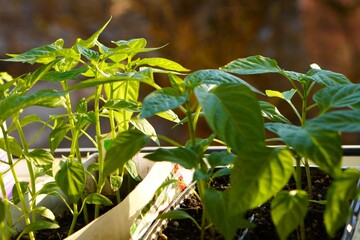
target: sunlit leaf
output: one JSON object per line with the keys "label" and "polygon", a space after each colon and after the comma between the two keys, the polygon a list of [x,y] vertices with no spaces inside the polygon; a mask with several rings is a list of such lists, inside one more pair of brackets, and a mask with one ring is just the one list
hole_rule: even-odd
{"label": "sunlit leaf", "polygon": [[214,168],[220,166],[226,166],[234,163],[236,156],[236,155],[230,152],[226,151],[217,151],[210,153],[206,158],[211,167]]}
{"label": "sunlit leaf", "polygon": [[205,89],[198,86],[195,90],[195,94],[203,110],[203,112],[208,123],[221,140],[225,141],[236,153],[240,152],[241,148],[250,143],[253,145],[263,145],[265,137],[264,134],[264,124],[258,101],[253,92],[247,87],[241,84],[222,84],[215,88],[209,92]]}
{"label": "sunlit leaf", "polygon": [[292,123],[280,113],[276,106],[275,106],[270,103],[262,101],[259,101],[260,106],[262,115],[263,117],[275,122],[277,122]]}
{"label": "sunlit leaf", "polygon": [[54,160],[54,156],[50,153],[44,149],[35,149],[28,154],[27,159],[36,167],[44,169],[45,172],[51,169]]}
{"label": "sunlit leaf", "polygon": [[16,62],[20,62],[33,64],[37,62],[46,63],[50,62],[54,60],[56,56],[56,51],[60,50],[62,48],[56,45],[50,44],[51,45],[46,45],[39,47],[34,48],[28,51],[21,54],[7,54],[14,57],[7,59],[3,59],[3,61]]}
{"label": "sunlit leaf", "polygon": [[[85,40],[79,38],[76,42],[82,46],[83,47],[88,49],[94,47],[97,42],[100,35],[104,30],[111,20],[111,17],[100,29],[95,32],[92,36]],[[75,45],[76,47],[76,44]]]}
{"label": "sunlit leaf", "polygon": [[230,181],[230,196],[229,201],[231,201],[234,208],[238,208],[245,211],[256,207],[270,199],[273,195],[281,190],[285,186],[292,175],[294,170],[294,160],[291,152],[285,149],[277,148],[268,148],[264,146],[264,147],[249,151],[245,150],[240,153],[235,163],[235,165],[231,172]]}
{"label": "sunlit leaf", "polygon": [[20,200],[20,195],[21,193],[21,195],[25,194],[28,188],[29,184],[29,182],[19,182],[21,191],[21,192],[20,194],[18,190],[15,184],[12,189],[12,202],[13,200],[14,204],[16,204],[20,203],[21,199]]}
{"label": "sunlit leaf", "polygon": [[336,233],[346,222],[349,216],[350,202],[356,198],[359,194],[359,190],[357,186],[360,176],[360,170],[348,168],[341,174],[334,179],[328,189],[326,200],[327,200],[324,215],[324,221],[326,229],[328,234],[333,237]]}
{"label": "sunlit leaf", "polygon": [[138,171],[138,167],[135,162],[131,159],[125,163],[125,167],[127,171],[132,178],[137,181],[141,181],[141,176],[140,176]]}
{"label": "sunlit leaf", "polygon": [[39,106],[48,107],[52,108],[61,106],[63,103],[63,99],[59,98],[65,94],[62,92],[58,92],[54,90],[40,90],[30,94],[22,96],[16,95],[9,96],[6,98],[0,101],[0,122],[7,120],[10,116],[20,111],[21,110],[31,106]]}
{"label": "sunlit leaf", "polygon": [[329,112],[326,113],[307,121],[306,129],[317,130],[339,131],[344,132],[360,132],[360,109],[358,110],[344,110]]}
{"label": "sunlit leaf", "polygon": [[144,58],[139,60],[136,64],[139,66],[144,65],[148,65],[154,67],[159,67],[164,69],[182,72],[185,71],[189,71],[189,69],[184,68],[184,67],[177,63],[171,60],[165,58],[161,58],[157,57],[158,58]]}
{"label": "sunlit leaf", "polygon": [[208,85],[214,85],[216,86],[221,84],[230,83],[235,83],[244,85],[251,89],[251,90],[255,92],[263,95],[263,93],[254,87],[243,80],[233,75],[223,71],[210,69],[208,70],[200,70],[190,74],[184,79],[186,85],[190,87],[190,88],[194,88],[199,86],[203,84]]}
{"label": "sunlit leaf", "polygon": [[45,229],[56,229],[60,227],[58,224],[53,222],[41,220],[38,220],[36,221],[26,225],[20,234],[19,237],[23,235],[24,234],[35,231],[37,231]]}
{"label": "sunlit leaf", "polygon": [[92,193],[88,195],[87,195],[84,200],[87,204],[100,204],[105,206],[109,206],[113,205],[112,201],[110,199],[103,195],[98,193]]}
{"label": "sunlit leaf", "polygon": [[60,188],[64,193],[71,203],[76,203],[80,199],[85,188],[86,180],[86,175],[85,170],[83,166],[80,162],[72,161],[65,161],[60,163],[60,170],[56,173],[55,178],[56,182]]}
{"label": "sunlit leaf", "polygon": [[294,190],[290,191],[282,191],[276,194],[275,198],[271,202],[271,216],[274,224],[276,228],[278,234],[282,240],[286,240],[289,234],[297,228],[299,224],[303,222],[307,212],[308,208],[308,197],[306,191],[302,190]]}
{"label": "sunlit leaf", "polygon": [[109,179],[111,188],[114,192],[118,191],[122,185],[123,181],[123,177],[118,175],[110,175]]}
{"label": "sunlit leaf", "polygon": [[327,111],[331,108],[337,108],[350,107],[360,103],[360,84],[345,84],[343,85],[339,85],[323,88],[316,92],[313,96],[314,101],[318,104],[323,113]]}
{"label": "sunlit leaf", "polygon": [[198,157],[195,152],[188,148],[184,148],[183,147],[179,148],[171,148],[167,149],[163,148],[156,149],[155,151],[147,155],[144,157],[153,161],[167,161],[179,164],[180,165],[185,168],[190,169],[195,168],[199,162],[200,161]]}
{"label": "sunlit leaf", "polygon": [[244,229],[254,227],[254,224],[249,222],[249,220],[245,218],[244,212],[238,212],[237,209],[232,208],[229,203],[229,197],[228,191],[223,191],[223,192],[212,189],[206,189],[204,196],[204,206],[205,214],[210,217],[212,222],[227,240],[233,240],[237,229],[242,228]]}
{"label": "sunlit leaf", "polygon": [[146,135],[150,136],[153,141],[159,145],[160,145],[160,142],[156,134],[155,128],[146,120],[147,119],[135,117],[130,120],[131,124],[137,129],[142,132]]}
{"label": "sunlit leaf", "polygon": [[142,118],[147,118],[152,116],[158,113],[166,111],[178,107],[183,104],[186,100],[188,95],[179,93],[179,92],[172,88],[161,88],[163,89],[156,90],[144,98],[140,116]]}
{"label": "sunlit leaf", "polygon": [[0,148],[7,152],[9,152],[13,155],[19,157],[22,155],[22,151],[23,151],[22,147],[20,145],[14,137],[9,136],[7,137],[8,145],[9,149],[6,148],[6,146],[4,138],[0,138]]}
{"label": "sunlit leaf", "polygon": [[351,83],[351,81],[342,74],[334,72],[328,70],[310,69],[306,74],[305,78],[309,79],[322,85],[327,86],[332,86]]}
{"label": "sunlit leaf", "polygon": [[273,73],[277,73],[281,72],[281,70],[278,65],[276,61],[272,59],[258,55],[256,56],[252,56],[245,58],[241,58],[233,61],[221,68],[220,69],[230,72],[240,74],[254,74]]}
{"label": "sunlit leaf", "polygon": [[98,61],[100,55],[99,53],[95,51],[82,46],[83,45],[79,44],[77,46],[78,51],[79,49],[80,54],[84,56],[87,60],[94,61]]}
{"label": "sunlit leaf", "polygon": [[43,206],[38,206],[32,210],[34,212],[40,215],[41,216],[53,221],[57,220],[55,218],[55,217],[54,213],[48,208]]}
{"label": "sunlit leaf", "polygon": [[104,177],[110,174],[117,169],[124,167],[125,163],[134,157],[136,153],[138,153],[142,148],[146,146],[150,138],[150,137],[141,132],[137,130],[130,130],[119,133],[118,136],[111,142],[106,154],[105,159],[105,163],[103,171]]}
{"label": "sunlit leaf", "polygon": [[68,80],[74,80],[81,74],[86,72],[88,68],[84,67],[80,67],[82,68],[78,68],[63,72],[55,71],[47,72],[42,78],[42,80],[46,81],[57,82]]}
{"label": "sunlit leaf", "polygon": [[342,155],[341,142],[340,135],[335,131],[315,130],[307,127],[303,128],[287,124],[279,123],[266,123],[266,128],[280,136],[284,142],[295,150],[300,156],[305,157],[312,161],[316,164],[324,171],[333,175],[340,171],[341,167],[341,161]]}

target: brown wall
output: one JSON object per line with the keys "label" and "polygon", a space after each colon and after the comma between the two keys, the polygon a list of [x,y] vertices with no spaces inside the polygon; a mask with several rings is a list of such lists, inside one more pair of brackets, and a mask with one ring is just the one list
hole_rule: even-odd
{"label": "brown wall", "polygon": [[[193,70],[205,68],[217,68],[236,58],[256,54],[264,55],[278,60],[280,66],[288,70],[307,71],[309,65],[315,62],[323,68],[343,73],[354,82],[360,82],[360,30],[360,4],[358,0],[192,0],[64,0],[34,0],[30,1],[20,0],[0,0],[0,58],[4,58],[7,52],[14,53],[24,51],[37,46],[50,43],[62,37],[67,45],[72,45],[77,37],[86,38],[106,22],[113,15],[113,19],[101,37],[103,41],[126,39],[144,36],[152,47],[161,46],[168,43],[169,45],[160,51],[159,55],[172,59]],[[0,61],[0,71],[7,71],[15,75],[27,71],[21,64],[6,64]],[[262,88],[270,88],[283,84],[281,81],[265,81],[255,83]],[[359,135],[351,137],[350,143],[360,143]]]}

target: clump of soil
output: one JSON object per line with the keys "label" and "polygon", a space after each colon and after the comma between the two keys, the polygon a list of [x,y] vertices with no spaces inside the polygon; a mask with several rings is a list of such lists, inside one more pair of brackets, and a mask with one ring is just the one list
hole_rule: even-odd
{"label": "clump of soil", "polygon": [[[248,215],[253,217],[253,223],[257,224],[255,228],[244,230],[239,230],[235,239],[250,240],[279,239],[274,226],[271,220],[270,209],[270,200],[258,208],[249,212]],[[335,238],[328,237],[323,221],[324,205],[316,203],[312,203],[310,206],[304,222],[307,240],[327,240],[331,239],[336,240],[341,238],[343,231],[339,231]],[[200,239],[200,232],[191,220],[186,219],[184,220],[170,220],[165,228],[160,235],[160,239],[179,240],[191,239],[193,240]],[[323,173],[314,168],[315,169],[311,169],[312,177],[312,188],[314,200],[325,200],[326,192],[332,180],[330,176]],[[200,223],[201,222],[202,206],[198,199],[193,195],[184,200],[179,208],[186,211]],[[229,176],[225,176],[217,179],[215,187],[219,189],[223,189],[229,187]],[[217,233],[213,237],[208,230],[205,239],[223,240],[224,239],[221,235]],[[292,178],[284,189],[291,190],[296,188],[295,182]],[[297,239],[297,234],[295,230],[289,237],[290,240]],[[306,177],[304,173],[303,176],[302,183],[306,183]],[[303,189],[307,189],[306,184],[303,184]]]}

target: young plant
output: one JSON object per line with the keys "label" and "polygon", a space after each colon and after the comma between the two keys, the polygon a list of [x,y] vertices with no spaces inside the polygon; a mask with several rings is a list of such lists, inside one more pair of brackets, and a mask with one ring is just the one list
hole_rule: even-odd
{"label": "young plant", "polygon": [[[345,223],[347,213],[340,210],[349,208],[349,200],[357,198],[358,193],[356,186],[360,172],[355,169],[341,170],[341,144],[339,132],[359,131],[359,85],[351,83],[344,75],[324,70],[312,69],[305,74],[282,70],[274,60],[260,56],[254,56],[236,60],[218,70],[201,70],[190,74],[183,80],[176,76],[170,76],[172,87],[156,90],[144,99],[140,116],[146,118],[170,109],[178,108],[185,114],[181,123],[187,123],[190,140],[183,145],[163,136],[157,136],[176,146],[167,150],[160,148],[145,157],[155,161],[170,161],[195,170],[194,178],[197,182],[198,194],[204,209],[201,227],[201,239],[204,239],[205,229],[212,229],[213,224],[227,239],[233,239],[237,229],[253,226],[245,217],[246,212],[275,197],[272,201],[272,217],[281,239],[285,239],[298,225],[303,226],[302,222],[306,214],[309,201],[317,203],[311,199],[311,194],[301,189],[299,170],[301,164],[305,165],[307,173],[310,160],[335,179],[327,196],[325,223],[330,235],[334,235],[339,223]],[[254,74],[277,73],[285,76],[295,88],[285,92],[271,90],[263,93],[241,79],[230,73],[241,74]],[[278,109],[271,103],[257,100],[256,94],[262,96],[279,97],[288,102],[299,118],[300,126],[294,125],[280,113]],[[212,188],[209,183],[213,177],[230,172],[231,188],[221,192]],[[213,132],[206,140],[197,138],[197,126],[200,117],[204,117]],[[268,145],[271,139],[266,139],[265,133],[267,129],[278,134],[285,145],[273,147]],[[228,147],[231,151],[206,154],[207,147],[214,142],[221,143]],[[282,190],[292,175],[296,178],[298,189],[287,192]],[[159,217],[191,218],[187,213],[176,211]],[[291,101],[295,93],[300,95],[302,101],[299,109]],[[308,120],[307,112],[319,107],[318,116]],[[314,94],[314,103],[310,103],[310,96],[315,84],[323,87]],[[232,166],[218,171],[213,170],[218,166]],[[341,197],[334,194],[341,187]],[[337,109],[350,106],[349,110]],[[300,238],[304,237],[300,226]],[[266,124],[264,118],[271,120]]]}
{"label": "young plant", "polygon": [[[44,149],[37,149],[31,150],[30,147],[35,139],[26,138],[24,131],[24,126],[36,126],[36,123],[46,124],[35,115],[26,115],[22,114],[24,109],[34,106],[38,106],[52,108],[63,106],[62,93],[49,89],[34,91],[30,92],[34,85],[50,70],[54,63],[50,63],[41,67],[34,72],[14,79],[8,75],[2,74],[1,80],[2,84],[0,90],[0,125],[1,129],[0,148],[6,152],[6,159],[1,159],[1,165],[5,165],[7,169],[1,173],[0,186],[2,195],[1,206],[1,220],[2,236],[4,240],[16,231],[12,227],[19,222],[24,220],[26,227],[21,231],[20,236],[28,232],[30,239],[35,239],[35,231],[50,228],[56,228],[59,226],[54,222],[55,218],[51,211],[45,207],[36,205],[36,195],[39,189],[36,188],[36,179],[47,172],[52,163],[53,156]],[[25,160],[30,179],[27,181],[20,180],[16,171],[16,165]],[[10,194],[4,183],[7,179],[2,176],[13,177],[14,185]],[[20,218],[15,220],[11,209],[15,209],[20,212]],[[49,220],[36,220],[38,213]],[[43,128],[38,129],[41,132]],[[18,137],[19,141],[15,138]]]}
{"label": "young plant", "polygon": [[[267,97],[277,97],[288,103],[296,116],[299,124],[294,124],[284,118],[273,105],[267,102],[261,102],[264,115],[272,121],[265,124],[266,129],[278,135],[281,141],[285,144],[284,148],[290,149],[295,160],[296,170],[294,177],[297,183],[297,189],[289,192],[283,191],[276,193],[271,205],[272,218],[281,239],[285,239],[299,224],[300,228],[298,235],[300,239],[305,239],[303,220],[307,212],[308,203],[321,204],[313,199],[309,161],[315,163],[322,171],[331,176],[334,180],[329,188],[326,198],[326,209],[324,215],[324,220],[327,231],[330,236],[334,236],[337,230],[345,224],[349,211],[350,200],[357,199],[359,192],[357,185],[360,173],[357,169],[350,168],[342,170],[341,132],[360,132],[360,111],[359,106],[360,85],[352,83],[342,74],[320,69],[315,63],[308,72],[304,73],[282,70],[277,64],[275,60],[258,56],[235,60],[221,69],[225,71],[241,75],[275,73],[281,75],[290,82],[293,88],[283,92],[275,90],[266,90]],[[307,192],[301,188],[301,164],[305,167],[307,178]],[[300,104],[296,105],[296,94],[300,100]],[[310,110],[314,117],[309,117]]]}
{"label": "young plant", "polygon": [[[160,49],[146,47],[147,42],[144,38],[114,41],[111,47],[106,46],[99,41],[99,37],[109,22],[107,23],[86,40],[79,39],[69,48],[64,47],[64,41],[60,39],[51,44],[35,48],[21,54],[13,54],[6,61],[43,64],[40,68],[48,65],[47,73],[41,75],[40,80],[60,84],[64,103],[65,113],[50,116],[48,125],[52,124],[52,131],[49,135],[49,147],[52,154],[66,140],[70,141],[70,153],[62,159],[55,159],[52,163],[51,172],[55,179],[56,184],[52,183],[47,184],[41,194],[54,194],[65,200],[57,189],[61,190],[71,204],[65,203],[73,215],[73,220],[69,232],[69,236],[73,231],[78,216],[84,209],[85,219],[87,219],[86,204],[95,204],[95,217],[99,216],[99,209],[101,205],[108,205],[111,201],[106,197],[102,195],[105,183],[109,180],[112,189],[117,197],[117,201],[121,202],[120,191],[124,175],[128,174],[136,180],[140,180],[135,164],[131,159],[148,141],[133,142],[130,146],[123,146],[123,140],[128,138],[127,132],[134,128],[149,135],[156,135],[155,130],[146,119],[139,119],[138,115],[141,104],[139,97],[141,83],[146,84],[156,89],[162,89],[155,81],[155,76],[168,73],[177,74],[188,70],[177,63],[166,58],[154,57],[138,58],[139,54],[154,51]],[[85,138],[89,139],[98,152],[96,164],[90,165],[88,169],[84,168],[80,151],[81,141]],[[89,177],[96,181],[96,193],[85,193],[86,182]],[[172,111],[167,111],[160,116],[171,121],[177,121],[176,115]],[[90,93],[77,102],[73,102],[80,91]],[[92,136],[88,129],[92,126],[95,130],[95,136]],[[152,140],[159,144],[159,140],[153,136]],[[98,173],[97,178],[90,173],[95,171]],[[77,205],[81,201],[80,209]]]}

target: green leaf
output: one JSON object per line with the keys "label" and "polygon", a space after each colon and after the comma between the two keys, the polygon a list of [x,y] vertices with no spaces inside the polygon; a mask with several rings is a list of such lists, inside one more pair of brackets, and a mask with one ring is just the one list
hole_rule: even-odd
{"label": "green leaf", "polygon": [[75,80],[80,74],[85,73],[88,69],[85,67],[81,67],[79,68],[74,69],[67,71],[62,72],[58,71],[55,71],[47,72],[41,79],[45,81],[55,82],[59,82],[67,80]]}
{"label": "green leaf", "polygon": [[65,122],[60,122],[60,123],[56,125],[49,135],[49,139],[50,151],[53,153],[62,141],[66,135],[72,128],[70,125],[63,123]]}
{"label": "green leaf", "polygon": [[327,192],[326,202],[326,206],[324,214],[324,221],[326,229],[328,234],[333,237],[336,233],[346,222],[349,216],[350,202],[359,196],[359,190],[357,184],[359,180],[360,176],[359,170],[350,168],[345,170],[333,180]]}
{"label": "green leaf", "polygon": [[153,161],[168,161],[170,162],[177,163],[183,167],[187,169],[197,168],[196,167],[200,160],[194,151],[188,148],[178,147],[180,148],[171,148],[167,149],[161,148],[157,149],[153,152],[144,156],[144,157]]}
{"label": "green leaf", "polygon": [[118,175],[110,175],[110,178],[109,178],[111,189],[115,192],[119,190],[122,185],[123,181],[123,177],[122,177]]}
{"label": "green leaf", "polygon": [[135,39],[125,40],[113,41],[113,43],[114,43],[122,49],[129,49],[127,48],[136,49],[142,49],[146,47],[147,43],[146,39],[142,38],[133,38]]}
{"label": "green leaf", "polygon": [[264,131],[264,124],[260,109],[259,103],[254,94],[249,88],[241,84],[222,84],[215,88],[210,92],[203,88],[199,87],[195,88],[195,94],[203,110],[203,112],[208,123],[215,133],[237,153],[239,153],[242,147],[249,144],[254,145],[264,145],[265,136]]}
{"label": "green leaf", "polygon": [[142,118],[147,118],[152,116],[158,113],[166,111],[178,107],[183,104],[186,100],[188,95],[179,93],[178,91],[172,88],[161,88],[163,89],[156,90],[144,98],[140,116]]}
{"label": "green leaf", "polygon": [[332,86],[351,83],[351,81],[342,74],[334,72],[327,70],[311,69],[306,73],[305,78],[325,86]]}
{"label": "green leaf", "polygon": [[75,42],[79,43],[74,46],[78,46],[78,44],[85,48],[89,48],[87,49],[94,47],[98,40],[98,38],[100,35],[104,30],[111,20],[111,18],[98,30],[89,38],[85,40],[80,39],[80,38]]}
{"label": "green leaf", "polygon": [[342,110],[338,111],[328,112],[312,119],[307,121],[306,129],[317,130],[337,131],[344,132],[360,132],[360,109],[358,110]]}
{"label": "green leaf", "polygon": [[171,73],[168,74],[168,75],[170,83],[172,88],[176,89],[178,92],[183,93],[185,90],[185,86],[186,88],[184,80],[175,74]]}
{"label": "green leaf", "polygon": [[224,167],[218,170],[216,168],[216,170],[212,176],[211,175],[212,179],[213,179],[217,177],[225,176],[230,175],[232,168],[228,167]]}
{"label": "green leaf", "polygon": [[151,139],[156,143],[160,146],[160,142],[156,134],[156,132],[153,126],[145,119],[140,119],[139,117],[135,117],[130,120],[131,124],[137,129],[142,132],[146,135],[151,136]]}
{"label": "green leaf", "polygon": [[35,83],[41,79],[59,62],[59,60],[55,60],[51,62],[38,68],[32,73],[25,78],[26,84],[28,88],[29,88],[35,85]]}
{"label": "green leaf", "polygon": [[223,71],[210,69],[208,70],[200,70],[190,74],[185,78],[185,84],[191,88],[194,88],[204,84],[207,85],[214,85],[219,86],[217,85],[228,83],[241,84],[246,86],[252,90],[253,91],[262,95],[263,95],[263,93],[252,86],[245,81],[233,75]]}
{"label": "green leaf", "polygon": [[140,108],[136,102],[128,100],[120,99],[111,99],[113,100],[109,100],[105,103],[104,107],[111,109],[124,110],[132,112],[139,112],[140,110]]}
{"label": "green leaf", "polygon": [[308,202],[308,197],[306,191],[302,190],[294,190],[290,191],[282,191],[276,194],[275,198],[271,201],[271,216],[274,224],[276,228],[278,234],[282,240],[286,240],[289,234],[297,228],[297,226],[303,222],[307,212]]}
{"label": "green leaf", "polygon": [[6,98],[0,101],[0,122],[7,120],[10,116],[28,107],[33,106],[40,106],[52,108],[58,107],[62,105],[64,101],[60,98],[65,94],[62,92],[58,92],[54,90],[40,90],[24,96],[18,95],[13,95]]}
{"label": "green leaf", "polygon": [[35,149],[28,154],[27,159],[35,166],[39,168],[42,168],[46,172],[51,169],[54,160],[54,156],[50,153],[44,149]]}
{"label": "green leaf", "polygon": [[13,57],[9,59],[3,59],[3,61],[16,62],[20,62],[33,64],[37,62],[42,63],[48,63],[52,61],[56,58],[57,52],[57,51],[61,49],[59,46],[51,44],[52,45],[46,45],[39,47],[34,48],[28,51],[21,54],[8,54]]}
{"label": "green leaf", "polygon": [[100,54],[99,53],[95,51],[84,47],[79,44],[77,46],[78,51],[79,49],[80,54],[84,56],[87,60],[94,61],[98,61],[99,59]]}
{"label": "green leaf", "polygon": [[6,149],[6,147],[5,143],[4,138],[0,138],[0,148],[7,152],[8,150],[13,155],[19,157],[22,155],[22,148],[14,137],[8,136],[8,140],[9,148],[11,149]]}
{"label": "green leaf", "polygon": [[19,237],[25,234],[33,231],[37,231],[45,229],[56,229],[60,227],[59,225],[53,222],[46,221],[42,220],[38,220],[36,221],[26,225],[22,232],[21,233]]}
{"label": "green leaf", "polygon": [[111,142],[109,147],[106,153],[105,160],[105,164],[103,172],[104,176],[108,175],[117,169],[123,167],[128,160],[132,159],[135,155],[137,153],[144,147],[145,147],[148,142],[150,137],[144,134],[137,130],[128,130],[118,134],[116,138]]}
{"label": "green leaf", "polygon": [[226,151],[217,151],[209,154],[206,158],[211,167],[214,168],[220,166],[226,166],[234,163],[235,159],[236,159],[236,155],[230,152]]}
{"label": "green leaf", "polygon": [[248,75],[249,74],[255,74],[274,73],[278,73],[282,71],[279,67],[276,61],[272,59],[258,55],[255,56],[251,56],[246,58],[241,58],[233,61],[223,67],[219,68],[222,69],[222,70],[238,74]]}
{"label": "green leaf", "polygon": [[21,190],[21,193],[19,193],[17,187],[16,189],[16,185],[13,186],[12,191],[12,200],[14,204],[18,204],[20,201],[20,194],[24,195],[26,192],[29,185],[29,182],[19,182]]}
{"label": "green leaf", "polygon": [[277,122],[292,123],[280,113],[276,106],[275,106],[270,103],[262,101],[259,101],[260,106],[262,115],[263,117],[275,122]]}
{"label": "green leaf", "polygon": [[302,73],[300,73],[293,71],[287,71],[285,70],[280,73],[281,74],[287,78],[290,79],[295,80],[300,82],[304,82],[304,80],[306,75]]}
{"label": "green leaf", "polygon": [[133,160],[130,159],[130,160],[125,163],[125,167],[128,173],[129,173],[131,177],[137,181],[141,181],[141,178],[138,172],[138,168],[136,164]]}
{"label": "green leaf", "polygon": [[295,89],[291,89],[291,90],[283,92],[276,91],[272,90],[266,90],[266,95],[269,97],[276,97],[284,100],[288,102],[292,102],[291,101],[292,98],[296,92],[296,90]]}
{"label": "green leaf", "polygon": [[88,204],[100,204],[105,206],[109,206],[113,205],[112,201],[110,199],[103,195],[98,193],[91,193],[85,197],[84,202]]}
{"label": "green leaf", "polygon": [[228,191],[217,191],[214,189],[206,189],[204,196],[204,206],[205,214],[210,217],[211,221],[226,239],[230,240],[234,239],[237,229],[242,228],[247,228],[254,227],[254,224],[250,223],[245,217],[245,214],[242,212],[237,212],[237,209],[232,209],[229,203],[229,196]]}
{"label": "green leaf", "polygon": [[189,69],[184,68],[184,67],[177,63],[171,60],[164,58],[155,57],[153,58],[144,58],[139,60],[136,64],[138,66],[144,65],[148,65],[154,67],[159,67],[164,69],[182,72],[187,71],[189,71]]}
{"label": "green leaf", "polygon": [[20,118],[20,125],[23,127],[29,124],[37,122],[40,123],[44,122],[39,118],[39,116],[35,114],[30,114],[32,115],[28,115],[24,116],[21,120]]}
{"label": "green leaf", "polygon": [[69,91],[79,90],[80,89],[93,87],[104,84],[111,83],[121,82],[130,81],[144,81],[148,78],[144,75],[140,73],[142,72],[138,72],[134,73],[133,72],[129,73],[122,73],[115,75],[113,75],[109,77],[95,78],[82,81],[79,83],[70,88]]}
{"label": "green leaf", "polygon": [[[161,219],[168,219],[166,218],[175,219],[193,219],[187,212],[179,209],[178,209],[165,213],[161,214],[156,218]],[[197,220],[192,220],[195,221]]]}
{"label": "green leaf", "polygon": [[332,108],[337,108],[350,107],[360,103],[360,84],[347,84],[343,85],[338,85],[324,88],[319,90],[313,96],[314,101],[318,104],[322,112],[325,112]]}
{"label": "green leaf", "polygon": [[230,180],[230,200],[234,209],[241,209],[244,211],[256,207],[270,199],[273,195],[281,190],[287,183],[293,173],[294,169],[293,165],[294,161],[292,154],[289,150],[278,148],[270,148],[264,147],[260,147],[255,150],[244,150],[239,155],[231,172]]}
{"label": "green leaf", "polygon": [[323,131],[311,129],[310,127],[301,128],[301,127],[291,125],[279,123],[266,123],[266,127],[271,131],[275,133],[281,137],[284,142],[295,150],[300,156],[305,157],[312,161],[316,164],[324,171],[334,176],[341,170],[341,160],[342,156],[341,141],[340,136],[337,132],[333,131]]}
{"label": "green leaf", "polygon": [[49,195],[58,196],[60,195],[59,190],[59,186],[57,185],[55,181],[51,181],[53,182],[48,182],[36,193],[37,195],[44,194]]}
{"label": "green leaf", "polygon": [[55,178],[56,182],[60,188],[64,193],[69,200],[69,201],[73,203],[77,203],[81,197],[86,185],[86,175],[85,170],[83,166],[80,162],[70,161],[60,162],[60,170],[56,173]]}
{"label": "green leaf", "polygon": [[42,206],[38,206],[32,210],[34,212],[38,214],[40,214],[40,216],[44,217],[50,220],[55,221],[56,219],[54,214],[51,210],[46,207]]}
{"label": "green leaf", "polygon": [[180,119],[179,119],[178,115],[171,110],[169,110],[155,114],[158,116],[166,120],[168,120],[175,123],[180,123]]}

